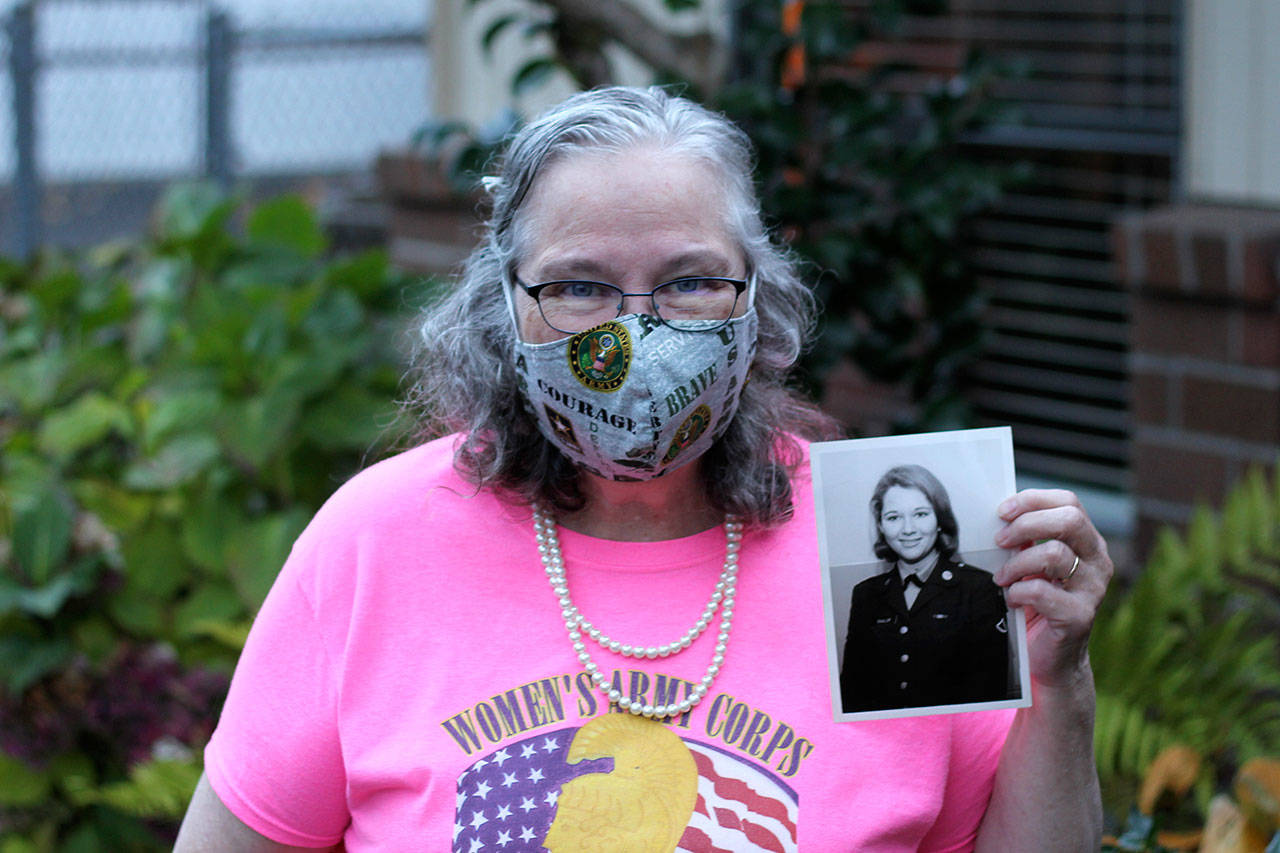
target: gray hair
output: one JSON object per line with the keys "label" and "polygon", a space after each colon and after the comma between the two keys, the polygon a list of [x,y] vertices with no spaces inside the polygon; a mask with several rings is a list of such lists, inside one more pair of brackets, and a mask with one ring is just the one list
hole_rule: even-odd
{"label": "gray hair", "polygon": [[535,419],[521,404],[512,352],[513,320],[503,291],[525,248],[522,204],[547,166],[583,152],[623,152],[647,145],[691,157],[714,169],[724,191],[729,234],[737,241],[757,279],[758,347],[737,413],[723,437],[702,457],[701,476],[708,500],[720,511],[736,513],[752,524],[773,524],[787,519],[792,511],[790,475],[803,460],[795,438],[827,438],[836,434],[833,422],[785,383],[812,329],[816,311],[811,291],[799,280],[792,256],[772,242],[764,226],[752,179],[752,148],[746,135],[723,116],[659,88],[608,87],[574,95],[519,131],[508,145],[497,175],[483,180],[493,201],[480,243],[466,261],[455,288],[424,312],[413,362],[414,386],[407,401],[421,425],[418,439],[459,431],[454,467],[478,488],[491,487],[521,501],[542,501],[565,510],[580,509],[584,502],[578,480],[581,474],[538,430]]}

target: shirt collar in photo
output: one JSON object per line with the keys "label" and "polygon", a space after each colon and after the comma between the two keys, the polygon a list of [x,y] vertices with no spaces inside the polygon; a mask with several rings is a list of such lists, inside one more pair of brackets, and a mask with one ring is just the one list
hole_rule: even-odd
{"label": "shirt collar in photo", "polygon": [[925,558],[913,565],[904,564],[901,560],[897,564],[897,568],[901,582],[905,587],[908,576],[915,574],[922,585],[928,580],[938,560],[939,552],[935,549]]}

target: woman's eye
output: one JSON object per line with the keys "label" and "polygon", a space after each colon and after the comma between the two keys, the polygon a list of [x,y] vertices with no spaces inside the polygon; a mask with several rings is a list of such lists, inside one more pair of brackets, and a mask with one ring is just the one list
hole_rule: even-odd
{"label": "woman's eye", "polygon": [[686,294],[696,293],[701,294],[717,294],[725,290],[731,289],[732,285],[716,278],[695,276],[678,279],[668,284],[671,289],[679,293]]}
{"label": "woman's eye", "polygon": [[589,298],[599,296],[601,292],[601,288],[597,285],[589,282],[574,282],[567,285],[565,295],[577,298]]}
{"label": "woman's eye", "polygon": [[699,278],[686,278],[675,281],[674,288],[680,292],[685,293],[697,292],[705,287],[706,283],[705,279]]}
{"label": "woman's eye", "polygon": [[543,298],[580,300],[587,299],[598,299],[607,297],[608,288],[604,285],[587,281],[568,281],[553,284],[547,287],[542,293]]}

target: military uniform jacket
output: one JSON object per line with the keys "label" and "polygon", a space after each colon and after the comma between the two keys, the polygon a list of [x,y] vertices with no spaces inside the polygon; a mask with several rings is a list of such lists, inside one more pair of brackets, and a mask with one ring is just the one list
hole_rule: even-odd
{"label": "military uniform jacket", "polygon": [[853,591],[841,679],[842,704],[847,712],[1001,700],[1009,697],[1007,610],[1001,591],[988,572],[971,567],[954,557],[939,559],[909,611],[904,598],[904,584],[896,568],[859,583]]}

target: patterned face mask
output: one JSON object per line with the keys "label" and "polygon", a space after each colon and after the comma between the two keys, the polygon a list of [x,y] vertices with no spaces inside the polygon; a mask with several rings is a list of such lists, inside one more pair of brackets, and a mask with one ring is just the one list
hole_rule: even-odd
{"label": "patterned face mask", "polygon": [[647,315],[629,314],[556,342],[537,344],[515,341],[515,365],[525,402],[543,435],[578,466],[600,477],[620,481],[650,480],[699,457],[723,434],[736,412],[740,394],[755,352],[758,321],[754,306],[713,332],[676,330]]}

